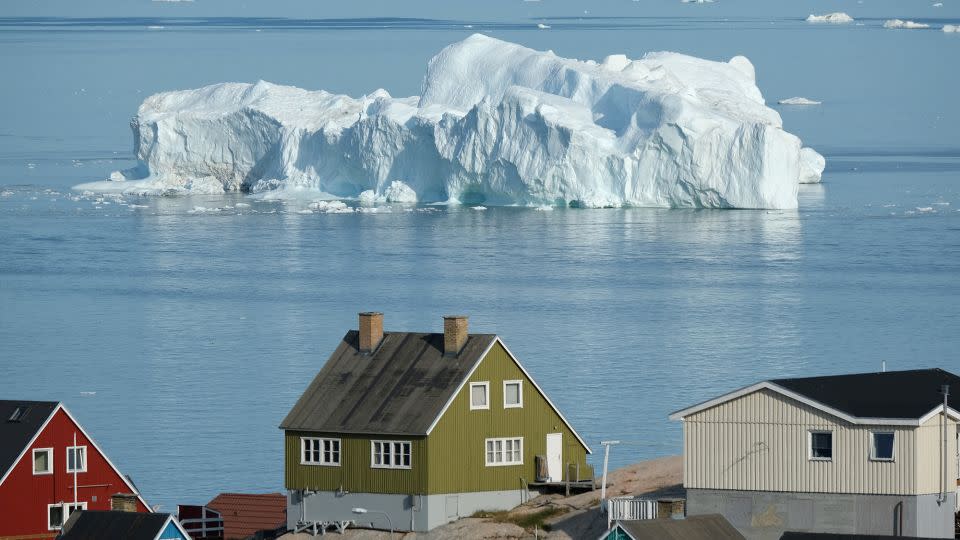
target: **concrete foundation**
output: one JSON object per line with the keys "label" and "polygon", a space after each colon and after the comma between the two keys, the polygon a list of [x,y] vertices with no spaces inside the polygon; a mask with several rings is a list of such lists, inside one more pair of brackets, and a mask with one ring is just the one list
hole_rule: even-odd
{"label": "concrete foundation", "polygon": [[687,489],[687,514],[694,515],[720,513],[749,540],[778,540],[785,531],[886,535],[897,535],[936,538],[954,538],[954,510],[957,504],[956,492],[948,493],[947,502],[937,504],[938,495],[899,496],[848,494],[774,492]]}
{"label": "concrete foundation", "polygon": [[[473,514],[480,510],[506,510],[514,508],[527,500],[528,493],[521,490],[422,495],[380,494],[366,493],[306,492],[292,491],[287,494],[287,527],[292,529],[302,522],[328,522],[331,527],[338,522],[353,522],[354,526],[367,527],[386,530],[426,532],[436,527]],[[367,513],[359,514],[352,512],[356,508],[367,509]],[[530,491],[529,496],[533,497],[538,494]]]}

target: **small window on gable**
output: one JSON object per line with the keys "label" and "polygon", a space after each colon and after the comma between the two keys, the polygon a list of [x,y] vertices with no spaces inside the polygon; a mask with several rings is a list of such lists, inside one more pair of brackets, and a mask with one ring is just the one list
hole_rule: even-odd
{"label": "small window on gable", "polygon": [[489,382],[478,382],[476,383],[470,383],[470,410],[489,409]]}
{"label": "small window on gable", "polygon": [[33,450],[32,454],[33,460],[33,474],[38,475],[53,474],[53,448],[38,448]]}
{"label": "small window on gable", "polygon": [[87,472],[87,457],[86,446],[71,446],[67,448],[67,468],[66,472],[70,473],[77,472]]}
{"label": "small window on gable", "polygon": [[894,456],[895,436],[894,432],[871,432],[871,459],[877,461],[894,461]]}
{"label": "small window on gable", "polygon": [[504,408],[521,408],[523,405],[522,381],[518,380],[511,380],[509,381],[504,381]]}
{"label": "small window on gable", "polygon": [[87,509],[87,502],[80,502],[76,503],[65,503],[51,504],[47,505],[48,521],[48,530],[59,530],[73,512]]}
{"label": "small window on gable", "polygon": [[809,458],[812,460],[831,461],[833,453],[833,443],[832,432],[828,431],[811,431],[809,436],[810,446]]}

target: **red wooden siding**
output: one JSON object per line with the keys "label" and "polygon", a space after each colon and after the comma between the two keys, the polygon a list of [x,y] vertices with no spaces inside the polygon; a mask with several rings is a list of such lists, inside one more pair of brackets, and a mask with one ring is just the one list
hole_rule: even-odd
{"label": "red wooden siding", "polygon": [[[130,488],[62,409],[58,408],[49,422],[16,464],[0,488],[0,540],[55,538],[57,531],[48,531],[48,504],[73,501],[74,474],[66,472],[67,464],[67,446],[73,446],[73,438],[76,433],[77,446],[86,446],[87,468],[86,472],[77,473],[77,502],[86,502],[88,510],[110,510],[112,494],[119,493],[130,493]],[[53,474],[33,475],[32,449],[53,448]],[[150,511],[138,500],[137,508],[140,513]]]}

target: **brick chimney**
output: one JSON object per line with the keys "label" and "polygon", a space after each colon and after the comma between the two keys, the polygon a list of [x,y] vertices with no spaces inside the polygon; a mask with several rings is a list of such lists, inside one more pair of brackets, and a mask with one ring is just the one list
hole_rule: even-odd
{"label": "brick chimney", "polygon": [[111,496],[111,509],[116,511],[133,512],[137,512],[137,495],[130,493],[116,493]]}
{"label": "brick chimney", "polygon": [[466,343],[468,336],[468,316],[456,315],[454,316],[444,316],[444,356],[457,356]]}
{"label": "brick chimney", "polygon": [[371,353],[380,343],[383,337],[383,314],[379,312],[363,312],[359,314],[359,349],[361,353]]}

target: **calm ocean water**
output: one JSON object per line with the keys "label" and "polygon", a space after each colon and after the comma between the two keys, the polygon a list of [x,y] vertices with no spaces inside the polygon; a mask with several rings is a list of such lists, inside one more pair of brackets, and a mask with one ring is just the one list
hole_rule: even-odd
{"label": "calm ocean water", "polygon": [[[900,13],[872,13],[861,27],[813,27],[800,21],[807,13],[750,17],[686,11],[673,17],[544,18],[552,29],[538,32],[535,19],[516,16],[504,22],[411,20],[115,19],[95,20],[0,19],[0,195],[0,397],[63,400],[151,502],[170,510],[178,503],[204,503],[221,491],[282,491],[282,435],[276,426],[362,310],[383,310],[388,330],[441,330],[443,314],[466,313],[475,331],[499,333],[590,444],[612,437],[625,441],[610,456],[614,466],[680,451],[681,428],[665,418],[675,409],[764,378],[873,370],[941,367],[960,372],[960,111],[955,102],[960,37],[936,31],[884,31],[878,25]],[[275,82],[359,94],[383,86],[396,95],[416,94],[426,61],[435,51],[475,30],[580,59],[670,49],[721,60],[743,53],[755,62],[760,86],[770,103],[795,94],[825,101],[819,108],[780,108],[787,128],[828,157],[823,186],[803,186],[798,212],[633,209],[536,211],[523,208],[401,208],[365,214],[300,214],[304,206],[238,196],[165,199],[101,199],[70,192],[68,187],[132,165],[128,120],[142,99],[153,92],[229,80]],[[931,24],[956,23],[956,13],[918,7]]]}

